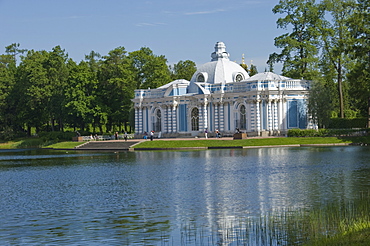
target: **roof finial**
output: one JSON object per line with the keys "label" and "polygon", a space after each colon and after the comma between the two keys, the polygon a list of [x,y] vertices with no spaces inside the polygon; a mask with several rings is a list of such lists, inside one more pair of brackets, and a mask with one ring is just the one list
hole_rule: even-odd
{"label": "roof finial", "polygon": [[242,64],[245,64],[245,58],[243,53],[242,56]]}
{"label": "roof finial", "polygon": [[226,47],[224,43],[222,42],[217,42],[215,46],[215,53],[214,51],[211,55],[212,59],[211,61],[216,61],[220,59],[229,59],[229,55],[226,51]]}

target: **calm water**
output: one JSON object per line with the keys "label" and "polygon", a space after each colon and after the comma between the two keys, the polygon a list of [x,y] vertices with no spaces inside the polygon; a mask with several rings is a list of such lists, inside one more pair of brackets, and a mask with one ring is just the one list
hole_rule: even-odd
{"label": "calm water", "polygon": [[247,218],[256,218],[272,211],[313,207],[331,201],[345,201],[353,199],[360,194],[370,190],[370,149],[366,147],[327,147],[323,148],[271,148],[236,150],[222,150],[171,152],[141,152],[103,153],[29,150],[17,151],[0,151],[0,245],[262,245],[252,237],[231,239],[229,234],[245,226],[242,221]]}

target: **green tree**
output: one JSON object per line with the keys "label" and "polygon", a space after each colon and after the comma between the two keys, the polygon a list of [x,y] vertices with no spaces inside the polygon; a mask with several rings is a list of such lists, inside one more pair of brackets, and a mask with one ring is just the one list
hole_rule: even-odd
{"label": "green tree", "polygon": [[50,87],[51,87],[51,96],[46,109],[48,112],[51,125],[51,130],[55,132],[55,124],[57,121],[59,128],[58,130],[63,130],[63,127],[66,114],[64,104],[65,106],[65,90],[67,87],[67,81],[69,73],[67,66],[67,62],[68,56],[65,52],[60,46],[55,46],[49,54],[47,62],[44,67],[47,69],[47,75]]}
{"label": "green tree", "polygon": [[351,101],[355,107],[359,110],[362,116],[368,116],[368,99],[370,96],[370,1],[366,0],[359,0],[352,16],[349,21],[350,30],[354,43],[351,50],[351,59],[356,62],[354,66],[347,75],[349,83],[349,92],[351,96]]}
{"label": "green tree", "polygon": [[197,70],[196,65],[193,61],[188,60],[182,61],[182,60],[172,66],[170,66],[171,74],[171,78],[172,80],[183,79],[190,81],[193,75],[196,71]]}
{"label": "green tree", "polygon": [[20,49],[20,44],[18,43],[12,43],[11,45],[7,46],[6,47],[6,53],[12,56],[15,63],[16,63],[17,59],[17,55],[25,53],[28,50],[26,49]]}
{"label": "green tree", "polygon": [[268,63],[271,67],[274,62],[283,62],[283,75],[294,78],[313,79],[316,75],[318,59],[318,47],[319,33],[317,29],[323,14],[319,7],[314,0],[280,0],[278,4],[273,9],[273,13],[285,15],[284,17],[277,19],[277,27],[285,29],[291,28],[291,32],[286,33],[276,38],[275,39],[275,46],[282,49],[281,54],[275,53],[271,54],[269,57]]}
{"label": "green tree", "polygon": [[351,18],[355,6],[355,2],[351,0],[325,0],[320,4],[326,11],[326,16],[330,20],[325,20],[318,28],[321,32],[321,36],[322,38],[324,59],[328,60],[330,64],[336,72],[336,81],[338,90],[339,106],[340,117],[344,119],[345,103],[345,97],[343,89],[343,86],[345,74],[350,65],[350,60],[347,53],[348,49],[353,43],[348,26],[349,19]]}
{"label": "green tree", "polygon": [[335,85],[330,81],[325,81],[325,76],[319,79],[312,82],[310,90],[310,95],[308,101],[308,111],[312,118],[313,122],[317,124],[320,128],[324,128],[329,126],[330,119],[334,110],[334,105],[333,101],[335,96]]}
{"label": "green tree", "polygon": [[136,89],[158,88],[159,87],[170,82],[171,80],[170,72],[168,67],[166,58],[163,56],[158,56],[154,55],[152,51],[148,47],[144,47],[139,50],[131,52],[128,56],[131,66],[131,71],[133,72],[134,78],[136,82]]}
{"label": "green tree", "polygon": [[95,111],[95,106],[94,104],[96,95],[96,91],[98,87],[98,83],[87,62],[82,61],[78,65],[70,59],[67,64],[69,72],[68,81],[68,86],[65,93],[66,98],[66,102],[65,106],[68,114],[68,122],[70,126],[84,130],[87,124],[92,124],[93,122]]}
{"label": "green tree", "polygon": [[107,119],[108,129],[112,131],[114,125],[119,126],[123,124],[126,130],[129,121],[130,111],[132,104],[131,99],[133,98],[136,85],[131,68],[131,64],[124,47],[119,47],[107,53],[109,54],[103,57],[104,61],[102,63],[99,76],[99,104],[106,114]]}
{"label": "green tree", "polygon": [[252,76],[258,73],[257,67],[255,65],[251,64],[249,71],[249,75]]}
{"label": "green tree", "polygon": [[15,82],[15,62],[12,56],[8,54],[0,55],[0,129],[4,131],[4,128],[10,127],[11,122],[14,114],[11,110],[9,103],[10,98],[8,97],[13,89]]}
{"label": "green tree", "polygon": [[53,86],[49,82],[46,64],[48,62],[49,56],[48,52],[44,51],[38,51],[30,50],[24,58],[23,56],[17,72],[17,81],[12,92],[12,98],[18,98],[13,103],[14,115],[18,116],[14,124],[15,126],[21,128],[25,125],[30,133],[31,127],[36,127],[36,132],[40,131],[42,126],[48,121],[48,113],[46,109],[52,95]]}

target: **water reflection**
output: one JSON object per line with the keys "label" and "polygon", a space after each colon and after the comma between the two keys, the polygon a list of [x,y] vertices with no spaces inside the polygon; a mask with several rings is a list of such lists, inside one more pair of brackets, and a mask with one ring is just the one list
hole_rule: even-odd
{"label": "water reflection", "polygon": [[[336,147],[334,148],[275,148],[201,151],[137,152],[104,153],[39,151],[29,150],[22,152],[0,152],[0,222],[0,242],[18,244],[67,244],[158,245],[198,245],[194,238],[203,239],[203,245],[237,245],[246,241],[250,245],[258,245],[257,236],[252,233],[248,239],[241,237],[247,231],[255,232],[255,224],[251,224],[248,219],[253,218],[260,219],[262,215],[275,211],[319,206],[329,200],[339,202],[352,199],[360,192],[369,191],[369,149],[358,147]],[[278,244],[275,240],[269,244]]]}

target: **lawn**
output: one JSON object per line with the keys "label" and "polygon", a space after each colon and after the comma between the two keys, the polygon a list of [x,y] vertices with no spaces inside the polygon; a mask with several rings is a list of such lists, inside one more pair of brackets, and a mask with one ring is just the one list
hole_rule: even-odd
{"label": "lawn", "polygon": [[53,144],[49,145],[43,147],[46,148],[62,149],[72,149],[77,146],[82,144],[84,143],[78,142],[61,142]]}
{"label": "lawn", "polygon": [[[182,140],[173,139],[163,140],[165,139],[150,141],[151,140],[144,141],[133,147],[135,149],[156,149],[193,148],[228,148],[248,146],[281,146],[288,145],[311,144],[327,144],[350,143],[365,143],[370,145],[370,136],[364,137],[290,137],[256,138],[250,138],[242,140],[209,139],[196,139]],[[29,139],[22,139],[0,143],[0,149],[35,148],[71,149],[83,143],[79,142],[73,142],[69,141],[50,144],[44,142],[38,138],[31,138]]]}
{"label": "lawn", "polygon": [[179,148],[202,147],[229,147],[252,146],[266,146],[287,145],[310,144],[324,144],[347,143],[352,143],[353,139],[348,138],[326,137],[316,137],[294,138],[280,137],[282,138],[252,138],[241,140],[213,140],[215,139],[209,140],[204,139],[200,140],[162,140],[146,141],[134,146],[134,149],[149,148]]}

